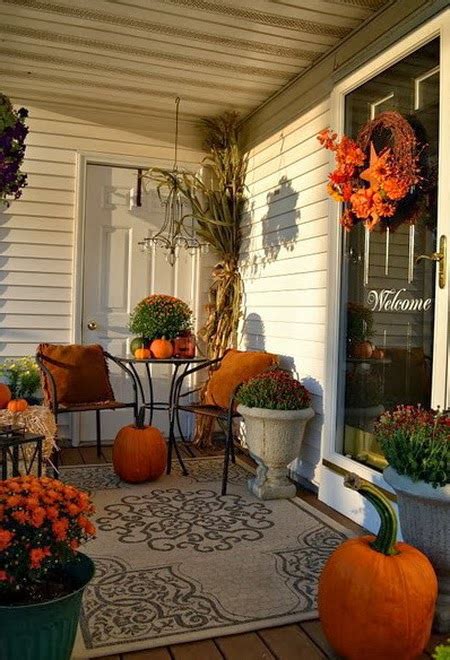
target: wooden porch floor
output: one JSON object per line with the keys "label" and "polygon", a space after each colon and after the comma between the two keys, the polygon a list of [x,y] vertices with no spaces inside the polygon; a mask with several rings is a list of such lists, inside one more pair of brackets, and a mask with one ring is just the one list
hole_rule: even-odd
{"label": "wooden porch floor", "polygon": [[[322,631],[319,619],[298,624],[276,627],[255,632],[219,637],[203,641],[180,644],[143,651],[104,656],[97,660],[317,660],[326,658],[333,659],[338,658],[329,646]],[[97,458],[95,446],[84,446],[79,448],[63,447],[61,453],[61,465],[71,465],[112,462],[112,448],[105,446],[102,451],[102,458]],[[362,529],[350,520],[320,502],[314,494],[302,489],[297,495],[336,521],[358,532]],[[429,660],[435,646],[445,639],[441,636],[433,636],[425,653],[420,656],[420,660]],[[206,455],[196,450],[197,454]]]}

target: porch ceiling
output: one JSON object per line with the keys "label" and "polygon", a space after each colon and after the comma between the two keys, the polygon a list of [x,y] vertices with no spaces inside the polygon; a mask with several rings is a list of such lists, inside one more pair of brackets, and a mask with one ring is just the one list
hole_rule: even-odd
{"label": "porch ceiling", "polygon": [[59,0],[2,0],[0,10],[0,73],[2,90],[18,98],[101,110],[107,108],[143,116],[167,117],[173,113],[175,95],[182,96],[182,115],[188,121],[234,108],[245,116],[354,30],[383,5],[390,4],[388,0],[240,0]]}

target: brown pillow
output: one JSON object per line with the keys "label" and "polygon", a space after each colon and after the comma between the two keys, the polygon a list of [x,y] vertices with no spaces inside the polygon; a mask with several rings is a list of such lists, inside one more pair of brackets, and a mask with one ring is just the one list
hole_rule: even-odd
{"label": "brown pillow", "polygon": [[[59,404],[76,404],[109,401],[114,400],[114,394],[110,383],[108,370],[101,345],[61,345],[41,344],[37,351],[47,358],[43,361],[56,382],[57,399]],[[51,392],[49,380],[44,373],[43,378],[43,389],[46,402],[51,402]]]}
{"label": "brown pillow", "polygon": [[269,353],[261,352],[240,351],[235,349],[230,349],[224,356],[218,369],[212,373],[208,382],[206,394],[206,402],[211,405],[215,405],[224,408],[228,408],[231,396],[238,385],[257,375],[271,366],[275,365],[278,361],[277,356]]}

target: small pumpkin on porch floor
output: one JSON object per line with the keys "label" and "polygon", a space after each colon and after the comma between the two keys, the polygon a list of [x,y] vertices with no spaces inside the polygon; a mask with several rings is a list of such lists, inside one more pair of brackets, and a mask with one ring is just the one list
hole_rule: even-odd
{"label": "small pumpkin on porch floor", "polygon": [[155,480],[165,472],[167,460],[167,447],[163,436],[157,428],[144,425],[145,408],[141,408],[136,424],[123,427],[118,433],[114,442],[113,451],[113,462],[114,470],[122,480],[132,483],[138,483]]}
{"label": "small pumpkin on porch floor", "polygon": [[397,517],[392,505],[379,489],[350,473],[344,481],[346,486],[357,491],[375,507],[381,519],[380,529],[377,536],[364,536],[347,540],[335,550],[326,563],[320,578],[318,599],[320,619],[327,639],[339,655],[349,660],[412,660],[421,654],[427,644],[430,635],[437,594],[437,579],[430,562],[420,551],[405,543],[397,542]]}

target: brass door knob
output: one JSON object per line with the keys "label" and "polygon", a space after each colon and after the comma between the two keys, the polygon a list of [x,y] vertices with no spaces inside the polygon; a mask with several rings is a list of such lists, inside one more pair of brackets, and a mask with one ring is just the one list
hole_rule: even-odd
{"label": "brass door knob", "polygon": [[87,324],[88,329],[92,331],[96,330],[98,326],[95,320],[91,320],[93,321],[89,321]]}
{"label": "brass door knob", "polygon": [[441,235],[439,243],[439,252],[434,252],[429,255],[424,254],[417,257],[416,264],[423,260],[428,260],[437,262],[439,267],[438,274],[439,275],[438,279],[440,288],[445,288],[446,284],[447,266],[447,239],[445,235]]}

